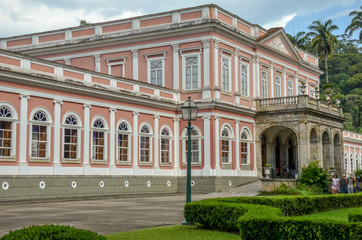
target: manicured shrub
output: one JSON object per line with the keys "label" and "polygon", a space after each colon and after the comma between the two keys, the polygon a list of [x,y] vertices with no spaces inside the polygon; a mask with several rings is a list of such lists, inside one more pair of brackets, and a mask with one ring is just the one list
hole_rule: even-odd
{"label": "manicured shrub", "polygon": [[11,231],[6,235],[0,238],[0,240],[106,240],[107,238],[96,233],[87,230],[77,229],[73,227],[68,226],[52,225],[46,225],[42,226],[37,226],[25,227],[19,230]]}
{"label": "manicured shrub", "polygon": [[274,190],[270,192],[263,192],[260,194],[258,195],[263,196],[280,195],[301,195],[301,192],[298,191],[294,188],[289,186],[284,183],[283,183],[280,185]]}
{"label": "manicured shrub", "polygon": [[362,224],[362,214],[349,214],[348,217],[349,222],[361,222]]}
{"label": "manicured shrub", "polygon": [[305,185],[317,187],[318,188],[322,191],[327,192],[328,190],[329,183],[328,178],[329,180],[329,175],[323,168],[319,167],[319,161],[311,161],[308,165],[308,166],[302,168],[302,172],[299,179],[300,183]]}

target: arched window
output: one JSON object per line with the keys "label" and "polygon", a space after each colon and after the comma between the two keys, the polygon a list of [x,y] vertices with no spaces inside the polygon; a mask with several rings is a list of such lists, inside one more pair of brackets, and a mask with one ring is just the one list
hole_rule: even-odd
{"label": "arched window", "polygon": [[228,127],[224,127],[221,133],[221,159],[223,164],[226,164],[231,163],[231,137],[232,137],[230,129]]}
{"label": "arched window", "polygon": [[50,142],[49,131],[49,126],[47,123],[50,121],[46,112],[42,110],[38,110],[33,114],[32,119],[32,124],[31,145],[31,156],[32,158],[43,159],[47,158],[49,155],[49,146]]}
{"label": "arched window", "polygon": [[165,127],[161,130],[160,139],[160,147],[161,161],[161,165],[170,165],[171,163],[171,133],[169,129],[170,128]]}
{"label": "arched window", "polygon": [[14,140],[15,136],[14,131],[14,117],[13,113],[9,107],[5,106],[1,106],[0,109],[0,158],[3,159],[7,159],[14,156]]}
{"label": "arched window", "polygon": [[64,146],[63,153],[64,161],[79,161],[80,159],[80,131],[79,126],[80,124],[78,119],[74,114],[70,114],[65,118],[64,123]]}
{"label": "arched window", "polygon": [[354,164],[353,166],[354,162],[354,155],[351,151],[350,156],[350,170],[351,172],[354,171]]}
{"label": "arched window", "polygon": [[96,162],[99,161],[105,161],[106,159],[106,139],[107,141],[106,134],[106,127],[105,122],[104,120],[100,118],[96,118],[92,126],[92,160]]}
{"label": "arched window", "polygon": [[143,164],[148,164],[152,163],[152,141],[151,136],[152,138],[152,132],[150,126],[144,123],[140,129],[139,137],[140,145],[140,163]]}
{"label": "arched window", "polygon": [[241,134],[240,138],[240,142],[241,160],[241,164],[247,165],[248,164],[249,164],[250,155],[249,146],[251,138],[248,130],[246,129],[244,129]]}
{"label": "arched window", "polygon": [[[201,163],[201,135],[200,135],[198,130],[194,127],[191,132],[191,163],[196,165]],[[188,143],[188,139],[187,132],[186,128],[183,135],[183,143],[184,147],[183,160],[185,164],[187,163]]]}
{"label": "arched window", "polygon": [[293,96],[293,80],[292,79],[288,79],[288,84],[287,82],[288,88],[288,96]]}
{"label": "arched window", "polygon": [[131,153],[130,155],[131,133],[131,129],[129,125],[126,121],[122,121],[118,126],[117,133],[118,131],[117,140],[117,161],[124,164],[126,163],[130,163],[130,159]]}

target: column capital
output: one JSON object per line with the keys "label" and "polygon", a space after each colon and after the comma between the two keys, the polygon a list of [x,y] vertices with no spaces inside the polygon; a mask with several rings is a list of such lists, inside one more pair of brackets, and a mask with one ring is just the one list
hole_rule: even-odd
{"label": "column capital", "polygon": [[138,49],[134,49],[132,50],[131,50],[133,58],[138,58]]}
{"label": "column capital", "polygon": [[259,63],[260,57],[260,55],[259,54],[255,54],[254,56],[253,54],[253,58],[254,62]]}
{"label": "column capital", "polygon": [[139,116],[139,112],[133,112],[133,116]]}
{"label": "column capital", "polygon": [[63,101],[58,99],[54,99],[53,102],[54,104],[58,104],[62,105],[63,103]]}
{"label": "column capital", "polygon": [[216,50],[217,49],[219,48],[219,43],[221,43],[217,40],[214,40],[214,45]]}
{"label": "column capital", "polygon": [[172,45],[173,51],[173,53],[177,53],[179,49],[179,44],[174,44]]}
{"label": "column capital", "polygon": [[238,54],[240,49],[236,47],[234,50],[234,56],[237,57],[238,57]]}
{"label": "column capital", "polygon": [[205,48],[209,48],[210,46],[210,39],[205,39],[207,40],[202,40],[203,44],[204,49]]}
{"label": "column capital", "polygon": [[117,112],[117,109],[115,108],[110,108],[109,111],[111,112],[115,112],[113,113]]}
{"label": "column capital", "polygon": [[90,110],[91,106],[90,104],[89,104],[83,104],[83,108],[89,108]]}
{"label": "column capital", "polygon": [[26,94],[20,94],[19,97],[21,99],[26,98],[28,101],[30,98],[30,96]]}
{"label": "column capital", "polygon": [[154,119],[159,119],[160,117],[160,115],[155,114],[154,117]]}
{"label": "column capital", "polygon": [[70,65],[70,58],[64,58],[64,61],[65,65]]}
{"label": "column capital", "polygon": [[235,120],[235,124],[239,124],[240,122],[240,120]]}
{"label": "column capital", "polygon": [[201,118],[204,120],[210,120],[211,118],[211,116],[205,116]]}
{"label": "column capital", "polygon": [[100,54],[94,54],[93,57],[97,59],[98,58],[100,58]]}
{"label": "column capital", "polygon": [[218,116],[214,116],[214,120],[220,120],[220,117]]}
{"label": "column capital", "polygon": [[174,118],[173,121],[176,122],[180,122],[180,119],[182,118],[177,117],[179,118]]}

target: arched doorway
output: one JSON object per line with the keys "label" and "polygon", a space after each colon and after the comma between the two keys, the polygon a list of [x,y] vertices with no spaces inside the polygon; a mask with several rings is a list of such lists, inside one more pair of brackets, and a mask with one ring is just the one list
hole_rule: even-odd
{"label": "arched doorway", "polygon": [[330,139],[329,135],[327,131],[324,131],[322,136],[323,154],[323,166],[325,169],[329,169],[331,167],[331,163],[330,158],[331,160],[330,151]]}
{"label": "arched doorway", "polygon": [[313,160],[317,160],[318,158],[318,137],[315,129],[313,128],[310,133],[310,159]]}
{"label": "arched doorway", "polygon": [[334,146],[334,156],[333,154],[334,160],[334,166],[335,168],[337,173],[340,174],[342,173],[342,146],[340,138],[338,134],[336,133],[334,136],[333,142]]}

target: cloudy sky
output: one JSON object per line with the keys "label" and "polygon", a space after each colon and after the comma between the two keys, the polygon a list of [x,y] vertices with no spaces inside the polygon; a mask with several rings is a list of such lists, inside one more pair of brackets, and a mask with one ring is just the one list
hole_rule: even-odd
{"label": "cloudy sky", "polygon": [[[94,0],[0,0],[0,38],[11,36],[75,26],[79,25],[80,20],[84,19],[88,22],[95,23],[104,21],[113,20],[147,14],[212,3],[216,4],[229,11],[252,23],[256,23],[266,28],[274,27],[278,26],[285,27],[286,32],[294,35],[299,31],[307,31],[307,26],[311,24],[313,20],[320,20],[325,21],[331,18],[335,24],[339,26],[340,30],[333,33],[338,34],[343,33],[346,27],[351,21],[351,17],[348,16],[349,12],[359,9],[362,4],[362,0],[251,0],[215,0],[211,1],[201,0],[169,0],[165,1],[157,0],[108,0],[104,1]],[[357,33],[353,36],[357,39]]]}

